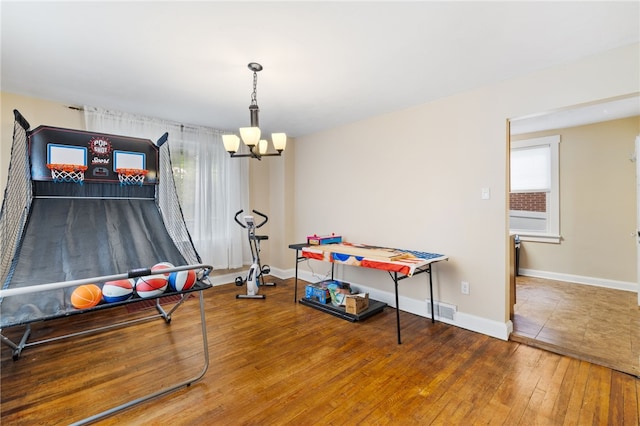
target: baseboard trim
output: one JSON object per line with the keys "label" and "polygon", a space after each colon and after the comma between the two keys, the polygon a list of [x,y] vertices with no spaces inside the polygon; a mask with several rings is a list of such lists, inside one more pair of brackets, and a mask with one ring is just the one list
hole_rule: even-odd
{"label": "baseboard trim", "polygon": [[230,273],[222,275],[209,276],[209,280],[213,286],[217,286],[232,283],[234,283],[237,276],[241,276],[244,278],[246,275],[246,271],[238,273]]}
{"label": "baseboard trim", "polygon": [[[223,285],[225,284],[234,283],[236,277],[241,277],[245,279],[248,271],[248,267],[247,269],[242,270],[220,275],[210,275],[209,279],[213,286]],[[277,268],[272,268],[269,275],[275,277],[279,279],[283,279],[293,278],[295,273],[294,270],[284,270]]]}
{"label": "baseboard trim", "polygon": [[636,293],[638,292],[638,284],[633,282],[620,281],[594,277],[583,276],[530,269],[520,268],[519,271],[519,275],[531,277],[548,279],[562,281],[607,288],[626,291],[630,291]]}

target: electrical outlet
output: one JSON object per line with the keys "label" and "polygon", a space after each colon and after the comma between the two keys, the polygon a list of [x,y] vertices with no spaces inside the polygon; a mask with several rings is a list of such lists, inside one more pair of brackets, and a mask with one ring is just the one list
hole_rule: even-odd
{"label": "electrical outlet", "polygon": [[470,294],[470,287],[469,282],[463,281],[461,283],[461,293],[466,295]]}

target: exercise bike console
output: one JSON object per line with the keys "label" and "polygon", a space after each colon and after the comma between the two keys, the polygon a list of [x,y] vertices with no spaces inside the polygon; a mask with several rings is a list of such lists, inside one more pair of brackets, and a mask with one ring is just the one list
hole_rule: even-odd
{"label": "exercise bike console", "polygon": [[270,274],[270,267],[267,265],[261,265],[259,256],[260,250],[260,241],[268,239],[268,236],[255,235],[255,230],[261,227],[268,222],[268,217],[257,210],[252,211],[263,219],[258,225],[256,223],[253,215],[245,215],[243,218],[244,223],[237,218],[244,210],[239,210],[235,215],[234,219],[242,228],[247,229],[249,243],[252,256],[252,264],[247,273],[246,278],[236,277],[235,282],[237,286],[247,285],[247,294],[236,295],[236,298],[242,298],[263,299],[267,296],[259,294],[259,286],[275,286],[275,283],[264,283],[264,275]]}
{"label": "exercise bike console", "polygon": [[255,230],[255,225],[254,218],[253,216],[244,216],[244,220],[247,226],[247,228],[254,228]]}

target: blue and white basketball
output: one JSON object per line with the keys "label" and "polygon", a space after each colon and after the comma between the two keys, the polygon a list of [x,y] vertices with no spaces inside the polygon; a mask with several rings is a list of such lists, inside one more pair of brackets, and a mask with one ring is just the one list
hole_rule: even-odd
{"label": "blue and white basketball", "polygon": [[111,281],[107,282],[103,285],[102,292],[102,297],[105,302],[110,303],[118,302],[126,300],[132,297],[134,292],[135,283],[135,279],[122,279],[124,280]]}
{"label": "blue and white basketball", "polygon": [[186,271],[180,271],[171,273],[169,277],[169,284],[172,290],[177,291],[184,291],[189,289],[195,284],[196,280],[196,272],[193,270],[188,270]]}

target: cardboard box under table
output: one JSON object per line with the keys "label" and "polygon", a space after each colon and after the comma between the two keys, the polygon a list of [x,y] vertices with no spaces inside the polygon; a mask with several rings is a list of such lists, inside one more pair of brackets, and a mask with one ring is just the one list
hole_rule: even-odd
{"label": "cardboard box under table", "polygon": [[345,301],[345,311],[350,314],[358,314],[366,310],[369,306],[369,296],[368,292],[363,294],[357,294],[346,296]]}

